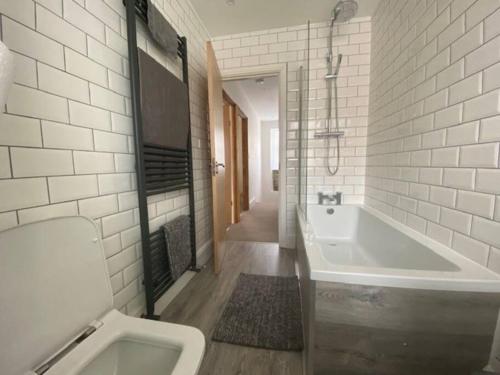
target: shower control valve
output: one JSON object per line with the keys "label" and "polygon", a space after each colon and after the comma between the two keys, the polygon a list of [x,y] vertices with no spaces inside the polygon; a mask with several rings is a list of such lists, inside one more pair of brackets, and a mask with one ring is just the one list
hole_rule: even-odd
{"label": "shower control valve", "polygon": [[322,192],[318,192],[318,204],[321,205],[326,204],[323,202],[327,201],[330,203],[334,202],[335,205],[341,205],[342,201],[342,192],[337,192],[334,194],[326,194]]}

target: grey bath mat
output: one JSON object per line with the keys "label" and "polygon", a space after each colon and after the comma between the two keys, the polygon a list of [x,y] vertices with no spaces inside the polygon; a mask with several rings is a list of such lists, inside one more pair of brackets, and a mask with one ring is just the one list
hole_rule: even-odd
{"label": "grey bath mat", "polygon": [[216,327],[212,340],[217,341],[247,346],[277,350],[299,351],[303,349],[303,343],[299,286],[297,277],[284,277],[240,274],[237,284]]}

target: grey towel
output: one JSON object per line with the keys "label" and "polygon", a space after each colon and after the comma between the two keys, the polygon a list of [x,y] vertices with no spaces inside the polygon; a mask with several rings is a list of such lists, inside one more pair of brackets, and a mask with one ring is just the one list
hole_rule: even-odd
{"label": "grey towel", "polygon": [[185,150],[187,149],[190,120],[189,105],[189,98],[187,85],[180,80],[149,55],[139,48],[140,88],[140,93],[143,125],[143,142],[149,143],[164,147],[175,148]]}
{"label": "grey towel", "polygon": [[192,256],[191,253],[190,230],[190,216],[182,215],[169,222],[163,226],[167,248],[167,252],[171,268],[172,276],[174,280],[178,279],[182,274],[190,265]]}
{"label": "grey towel", "polygon": [[170,57],[175,58],[177,57],[177,49],[178,47],[177,34],[175,30],[153,3],[151,0],[148,0],[148,26],[154,40],[162,46],[165,51]]}

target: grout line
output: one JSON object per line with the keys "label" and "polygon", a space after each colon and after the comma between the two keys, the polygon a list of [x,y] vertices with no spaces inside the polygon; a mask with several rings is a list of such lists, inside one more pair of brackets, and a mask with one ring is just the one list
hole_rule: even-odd
{"label": "grout line", "polygon": [[9,161],[9,165],[10,177],[6,179],[10,179],[14,178],[14,172],[12,162],[12,156],[11,147],[9,146],[8,145],[7,149]]}

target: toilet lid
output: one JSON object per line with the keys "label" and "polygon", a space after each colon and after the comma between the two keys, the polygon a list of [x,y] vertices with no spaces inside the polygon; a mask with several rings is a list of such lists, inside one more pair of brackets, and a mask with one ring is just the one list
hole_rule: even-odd
{"label": "toilet lid", "polygon": [[20,226],[8,230],[0,233],[0,374],[5,375],[20,375],[36,368],[77,335],[91,322],[112,309],[112,294],[103,249],[98,231],[93,222],[83,217],[63,217]]}

